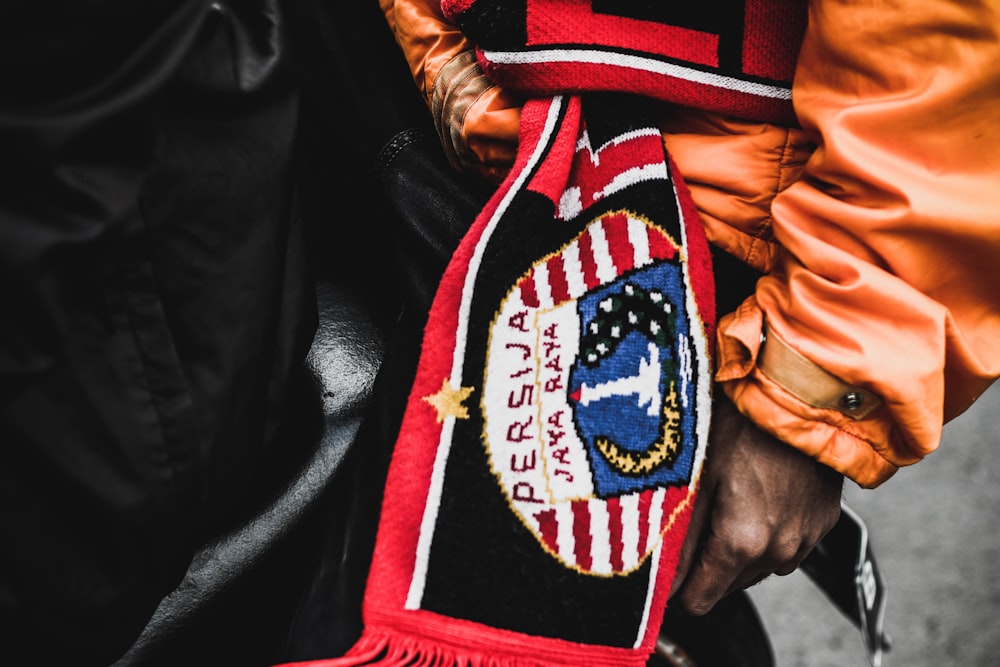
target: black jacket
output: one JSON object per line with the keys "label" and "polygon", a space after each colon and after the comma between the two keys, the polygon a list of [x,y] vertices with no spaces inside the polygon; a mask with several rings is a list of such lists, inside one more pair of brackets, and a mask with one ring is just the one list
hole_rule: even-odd
{"label": "black jacket", "polygon": [[[424,123],[424,111],[374,3],[328,3],[299,0],[100,2],[33,0],[6,4],[0,11],[0,638],[4,664],[109,665],[131,649],[121,664],[262,664],[290,657],[292,621],[331,615],[331,588],[349,584],[351,600],[338,603],[356,615],[366,560],[360,547],[359,573],[332,573],[319,559],[319,541],[334,539],[332,561],[344,547],[349,519],[373,535],[378,495],[352,520],[351,485],[332,483],[340,458],[309,479],[324,425],[322,391],[307,358],[317,324],[316,282],[334,287],[336,307],[323,314],[341,342],[331,354],[349,357],[358,348],[379,362],[379,337],[393,326],[409,284],[421,299],[434,287],[406,281],[406,264],[437,266],[454,241],[420,233],[429,253],[424,259],[376,189],[376,158],[399,132]],[[325,499],[311,527],[290,531],[302,512],[267,514],[304,479]],[[232,567],[219,569],[216,545],[228,541]],[[389,152],[428,142],[420,129]],[[385,449],[376,454],[371,489],[376,489]],[[340,443],[346,448],[357,439],[354,420]],[[336,642],[349,642],[357,627],[353,618]],[[305,631],[317,652],[332,647]],[[343,400],[334,408],[354,414],[357,404]],[[268,533],[273,544],[252,543]],[[405,262],[392,256],[402,246]]]}

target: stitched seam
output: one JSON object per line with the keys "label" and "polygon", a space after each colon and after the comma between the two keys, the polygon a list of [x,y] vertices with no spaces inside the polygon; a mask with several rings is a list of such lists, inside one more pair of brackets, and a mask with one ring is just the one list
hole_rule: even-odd
{"label": "stitched seam", "polygon": [[393,136],[380,152],[376,160],[376,165],[375,170],[379,181],[382,181],[385,174],[391,164],[400,153],[411,145],[428,139],[427,133],[422,129],[411,128],[400,132]]}
{"label": "stitched seam", "polygon": [[781,151],[781,156],[775,170],[773,185],[764,217],[760,226],[753,235],[744,258],[745,262],[754,265],[760,244],[769,242],[763,237],[771,233],[773,226],[772,221],[773,219],[771,209],[774,200],[781,190],[782,176],[790,150],[791,134],[789,129],[785,128],[784,135],[784,140]]}

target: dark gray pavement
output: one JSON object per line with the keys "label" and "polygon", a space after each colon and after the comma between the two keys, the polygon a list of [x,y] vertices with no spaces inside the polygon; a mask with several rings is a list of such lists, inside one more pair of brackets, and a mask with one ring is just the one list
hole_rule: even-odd
{"label": "dark gray pavement", "polygon": [[[887,591],[885,627],[893,640],[893,648],[883,657],[883,667],[990,667],[1000,664],[1000,385],[995,385],[967,412],[947,425],[940,449],[915,466],[904,468],[878,489],[864,490],[849,483],[845,491],[847,502],[864,518]],[[767,579],[749,591],[772,638],[778,667],[864,667],[869,664],[860,634],[802,572]]]}

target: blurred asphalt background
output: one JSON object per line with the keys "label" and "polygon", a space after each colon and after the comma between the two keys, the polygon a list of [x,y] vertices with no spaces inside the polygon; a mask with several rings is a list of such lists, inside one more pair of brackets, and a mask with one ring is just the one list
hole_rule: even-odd
{"label": "blurred asphalt background", "polygon": [[[947,425],[940,449],[915,466],[904,468],[881,487],[866,491],[849,482],[844,490],[848,504],[865,520],[887,594],[884,626],[894,644],[884,656],[882,667],[990,667],[1000,664],[1000,384],[994,385],[971,409]],[[869,664],[860,633],[802,572],[770,578],[749,590],[772,640],[777,667],[864,667]]]}

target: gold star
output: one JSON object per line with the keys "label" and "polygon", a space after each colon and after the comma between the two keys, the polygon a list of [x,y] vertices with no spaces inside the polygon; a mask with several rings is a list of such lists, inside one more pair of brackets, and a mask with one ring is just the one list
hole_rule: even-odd
{"label": "gold star", "polygon": [[442,382],[441,387],[436,393],[423,397],[423,400],[435,408],[437,412],[437,423],[443,422],[445,418],[451,416],[457,419],[465,419],[469,418],[468,409],[462,404],[473,391],[474,387],[462,387],[454,390],[447,377]]}

